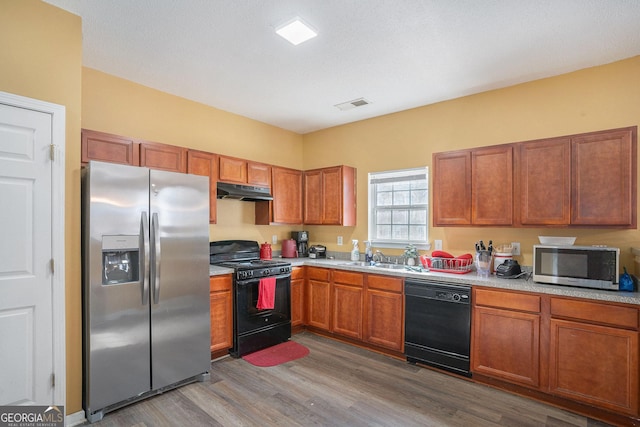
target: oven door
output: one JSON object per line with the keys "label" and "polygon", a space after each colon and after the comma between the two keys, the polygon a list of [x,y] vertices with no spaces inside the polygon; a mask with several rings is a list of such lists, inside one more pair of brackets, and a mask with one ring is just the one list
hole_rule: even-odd
{"label": "oven door", "polygon": [[290,305],[290,290],[291,274],[276,276],[276,286],[274,308],[260,310],[256,309],[258,299],[259,279],[239,280],[235,282],[234,327],[234,347],[231,351],[232,355],[239,356],[286,341],[291,337]]}

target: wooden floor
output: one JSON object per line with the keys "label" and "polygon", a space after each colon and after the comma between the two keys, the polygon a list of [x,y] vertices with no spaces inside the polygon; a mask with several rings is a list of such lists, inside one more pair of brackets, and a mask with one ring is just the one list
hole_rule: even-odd
{"label": "wooden floor", "polygon": [[256,367],[241,359],[225,358],[212,363],[210,382],[191,384],[107,414],[96,426],[338,426],[562,426],[607,426],[602,423],[546,405],[368,351],[308,333],[301,333],[292,338],[310,349],[309,356],[276,367],[262,368]]}

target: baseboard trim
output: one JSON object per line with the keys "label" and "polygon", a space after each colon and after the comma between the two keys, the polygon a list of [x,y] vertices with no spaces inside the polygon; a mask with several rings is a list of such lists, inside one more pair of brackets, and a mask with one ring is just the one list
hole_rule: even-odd
{"label": "baseboard trim", "polygon": [[75,413],[67,415],[66,414],[65,421],[65,426],[72,427],[72,426],[76,426],[82,424],[86,422],[85,413],[84,411],[80,411]]}

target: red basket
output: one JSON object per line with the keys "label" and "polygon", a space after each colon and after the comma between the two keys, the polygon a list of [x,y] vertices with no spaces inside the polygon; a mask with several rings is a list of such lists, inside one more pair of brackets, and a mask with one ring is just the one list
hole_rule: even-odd
{"label": "red basket", "polygon": [[473,259],[461,258],[463,259],[453,258],[430,257],[422,255],[420,259],[424,267],[432,271],[449,273],[460,274],[465,274],[471,272],[472,270]]}

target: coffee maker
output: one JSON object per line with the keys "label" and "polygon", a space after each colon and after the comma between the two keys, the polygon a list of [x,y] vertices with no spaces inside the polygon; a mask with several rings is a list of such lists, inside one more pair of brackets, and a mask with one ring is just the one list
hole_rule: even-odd
{"label": "coffee maker", "polygon": [[298,257],[308,257],[308,231],[293,231],[291,237],[295,240],[297,245]]}

